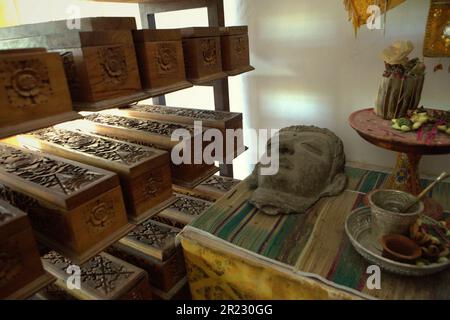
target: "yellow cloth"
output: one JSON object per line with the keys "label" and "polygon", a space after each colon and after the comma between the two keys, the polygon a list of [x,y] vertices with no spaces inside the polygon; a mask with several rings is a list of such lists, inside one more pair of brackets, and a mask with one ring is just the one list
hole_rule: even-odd
{"label": "yellow cloth", "polygon": [[0,27],[4,27],[17,25],[18,23],[18,14],[17,10],[16,1],[14,0],[1,0],[0,3]]}
{"label": "yellow cloth", "polygon": [[366,12],[370,5],[379,5],[382,14],[407,0],[344,0],[345,7],[348,12],[349,18],[352,22],[355,30],[356,35],[358,28],[365,24],[371,14]]}

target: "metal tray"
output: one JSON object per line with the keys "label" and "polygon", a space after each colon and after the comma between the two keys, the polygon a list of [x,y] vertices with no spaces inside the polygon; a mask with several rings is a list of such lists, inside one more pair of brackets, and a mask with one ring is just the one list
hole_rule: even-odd
{"label": "metal tray", "polygon": [[444,263],[436,263],[424,266],[418,266],[399,262],[386,258],[382,256],[382,250],[377,246],[370,233],[371,221],[371,215],[370,208],[364,207],[352,211],[345,221],[345,231],[356,251],[363,257],[370,262],[378,265],[385,270],[397,274],[408,276],[425,276],[439,272],[447,268],[450,264],[450,260]]}

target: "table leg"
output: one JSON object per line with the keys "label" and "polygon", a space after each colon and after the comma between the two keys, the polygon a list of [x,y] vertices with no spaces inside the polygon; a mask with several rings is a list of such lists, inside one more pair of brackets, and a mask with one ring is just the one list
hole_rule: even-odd
{"label": "table leg", "polygon": [[[419,164],[422,156],[417,154],[407,153],[409,154],[402,153],[398,153],[396,166],[387,181],[384,187],[388,189],[393,189],[408,192],[417,196],[422,190],[420,185]],[[443,209],[441,205],[434,200],[426,196],[423,200],[425,207],[424,213],[436,219],[440,219],[442,217]]]}
{"label": "table leg", "polygon": [[419,176],[419,172],[418,168],[422,156],[417,154],[407,153],[409,154],[402,153],[398,153],[396,166],[387,181],[385,187],[409,192],[417,196],[421,191]]}

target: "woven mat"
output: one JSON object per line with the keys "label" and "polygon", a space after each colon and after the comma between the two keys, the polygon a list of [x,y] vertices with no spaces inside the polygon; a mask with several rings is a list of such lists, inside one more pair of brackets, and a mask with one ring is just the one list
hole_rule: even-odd
{"label": "woven mat", "polygon": [[[403,277],[382,272],[381,283],[381,290],[369,290],[366,286],[368,263],[354,250],[345,234],[344,227],[345,218],[353,209],[364,205],[364,193],[382,186],[387,177],[385,173],[353,168],[346,168],[349,179],[348,190],[339,196],[321,200],[305,214],[282,216],[269,216],[261,213],[246,201],[252,193],[245,181],[240,184],[236,190],[217,202],[191,224],[192,227],[205,231],[234,245],[286,264],[297,270],[316,274],[333,282],[377,298],[390,299],[450,299],[450,269],[433,276],[418,278]],[[434,189],[431,195],[448,209],[448,197],[450,185],[445,182]],[[430,182],[423,180],[423,186]]]}

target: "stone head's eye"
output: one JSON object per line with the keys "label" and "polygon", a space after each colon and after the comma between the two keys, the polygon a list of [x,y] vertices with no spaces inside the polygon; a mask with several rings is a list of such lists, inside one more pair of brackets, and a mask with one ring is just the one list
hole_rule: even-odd
{"label": "stone head's eye", "polygon": [[294,154],[294,150],[290,147],[285,145],[281,145],[279,149],[279,152],[282,154],[290,154],[290,155]]}

